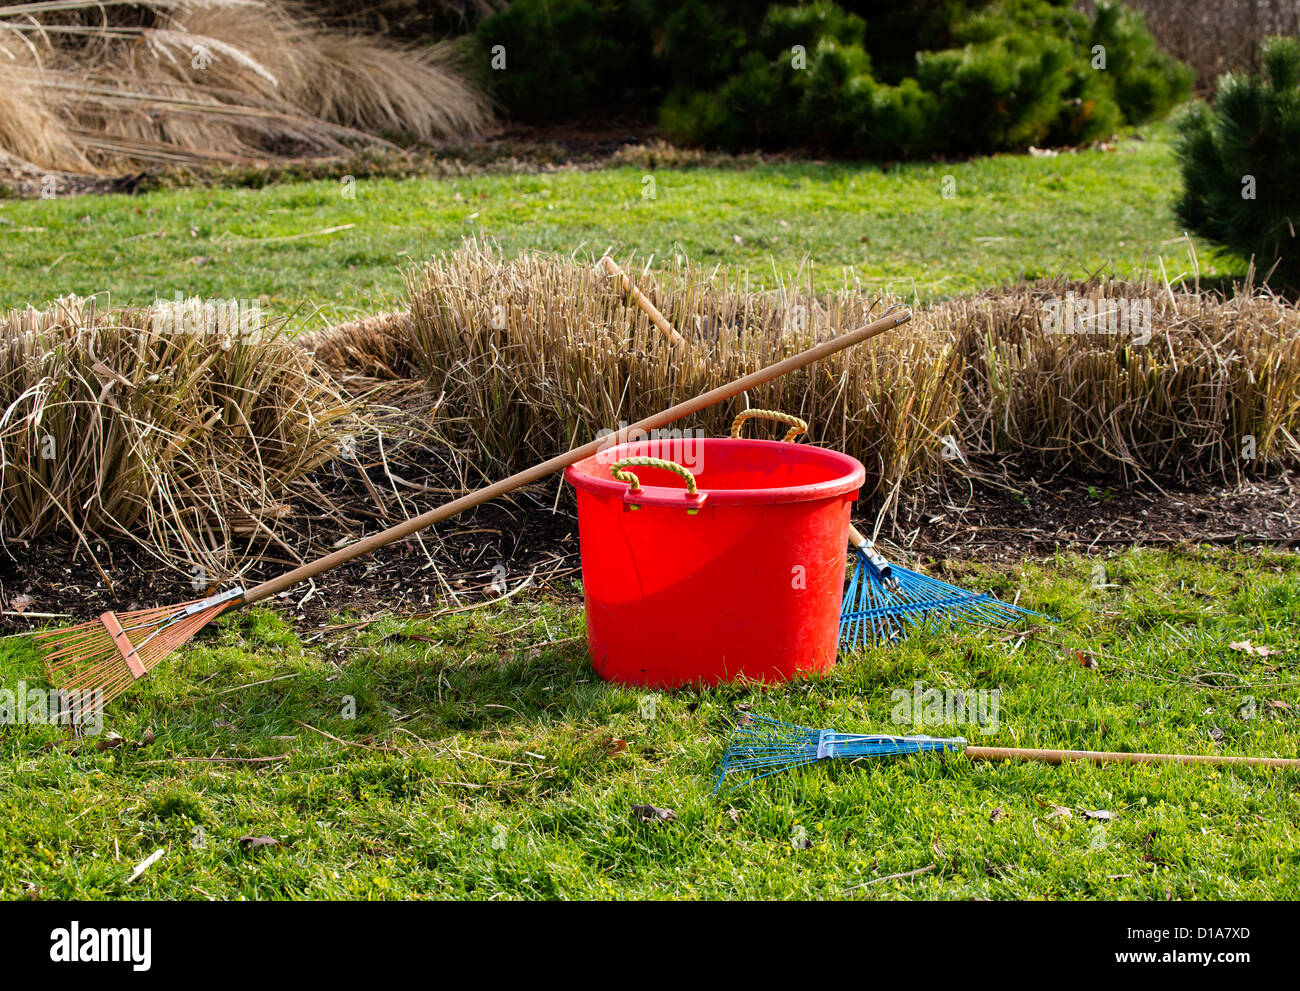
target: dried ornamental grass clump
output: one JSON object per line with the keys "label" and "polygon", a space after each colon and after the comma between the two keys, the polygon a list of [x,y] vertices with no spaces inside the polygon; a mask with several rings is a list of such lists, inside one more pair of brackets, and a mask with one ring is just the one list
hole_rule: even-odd
{"label": "dried ornamental grass clump", "polygon": [[206,165],[248,163],[272,158],[340,155],[357,143],[375,144],[387,135],[401,134],[427,141],[460,137],[479,132],[493,120],[489,101],[462,72],[450,47],[403,48],[382,38],[325,26],[298,5],[267,0],[144,0],[104,4],[90,0],[39,0],[20,4],[0,2],[0,165],[77,173],[113,172],[148,164]]}
{"label": "dried ornamental grass clump", "polygon": [[303,343],[314,351],[317,361],[336,377],[351,376],[380,380],[392,380],[419,377],[421,373],[414,361],[412,346],[413,335],[409,313],[389,312],[358,319],[300,339]]}
{"label": "dried ornamental grass clump", "polygon": [[966,368],[960,434],[972,452],[1032,457],[1080,472],[1097,472],[1133,480],[1175,479],[1183,483],[1198,475],[1233,479],[1249,468],[1295,459],[1300,453],[1300,310],[1279,298],[1247,292],[1226,300],[1212,294],[1178,291],[1143,283],[1061,283],[1014,292],[991,292],[969,301],[960,344]]}
{"label": "dried ornamental grass clump", "polygon": [[[870,469],[866,492],[892,502],[903,479],[922,484],[997,461],[1012,475],[1045,467],[1130,480],[1215,478],[1226,480],[1300,456],[1300,310],[1281,299],[1247,289],[1232,298],[1150,284],[1057,281],[996,290],[934,304],[918,312],[903,331],[754,391],[750,406],[786,409],[813,422],[813,440],[858,456]],[[661,270],[625,268],[686,341],[675,348],[593,261],[533,253],[509,260],[490,248],[472,242],[411,275],[410,341],[399,342],[409,325],[390,321],[388,344],[425,375],[472,459],[509,465],[565,447],[577,437],[612,427],[797,350],[812,337],[841,333],[865,321],[873,301],[856,290],[823,293],[787,286],[765,292],[748,291],[748,282],[680,263]],[[696,423],[714,435],[726,429],[729,411],[715,410]]]}
{"label": "dried ornamental grass clump", "polygon": [[255,307],[237,312],[195,300],[131,309],[112,309],[69,296],[43,309],[13,310],[0,319],[0,543],[48,534],[70,534],[93,556],[95,539],[128,536],[168,564],[215,581],[257,542],[271,536],[291,511],[286,502],[296,480],[334,455],[347,431],[353,411],[309,353],[265,326]]}
{"label": "dried ornamental grass clump", "polygon": [[[724,276],[681,263],[658,272],[623,266],[686,340],[674,347],[610,277],[589,261],[532,253],[508,260],[492,248],[470,244],[410,276],[412,359],[443,399],[441,408],[459,418],[460,440],[471,456],[509,468],[565,448],[578,439],[618,427],[808,347],[812,343],[868,322],[883,302],[855,292],[819,293],[787,287],[771,292],[751,292]],[[880,339],[763,386],[747,395],[750,406],[786,410],[812,422],[811,440],[844,450],[862,459],[874,475],[867,487],[886,494],[908,473],[935,471],[941,456],[939,443],[956,414],[955,337],[945,328],[909,326],[904,333]],[[708,410],[686,428],[699,428],[711,435],[725,434],[736,407]]]}

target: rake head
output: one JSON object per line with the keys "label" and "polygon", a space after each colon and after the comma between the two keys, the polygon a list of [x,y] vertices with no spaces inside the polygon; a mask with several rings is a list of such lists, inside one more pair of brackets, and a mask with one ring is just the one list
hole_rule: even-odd
{"label": "rake head", "polygon": [[37,652],[45,665],[53,685],[67,692],[86,693],[100,692],[104,703],[119,695],[171,653],[187,642],[204,626],[223,612],[236,607],[242,602],[243,589],[235,589],[215,596],[165,607],[121,613],[105,612],[95,620],[65,628],[34,633]]}
{"label": "rake head", "polygon": [[1051,620],[1047,616],[1012,603],[1006,603],[989,594],[973,592],[888,562],[876,551],[869,540],[854,546],[854,569],[843,597],[840,630],[840,644],[847,649],[899,640],[914,627],[934,629],[960,622],[983,626],[1004,626],[1026,615]]}
{"label": "rake head", "polygon": [[900,736],[885,734],[849,734],[785,723],[762,716],[743,714],[734,731],[715,780],[715,792],[719,789],[728,774],[745,774],[750,775],[733,785],[733,789],[792,767],[837,758],[879,757],[922,752],[964,749],[965,738],[938,738],[926,736]]}

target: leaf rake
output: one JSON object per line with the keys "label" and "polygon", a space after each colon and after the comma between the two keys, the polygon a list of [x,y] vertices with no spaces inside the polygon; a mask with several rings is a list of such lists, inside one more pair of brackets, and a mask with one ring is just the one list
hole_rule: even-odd
{"label": "leaf rake", "polygon": [[1051,620],[1048,616],[1015,604],[1004,602],[989,594],[970,591],[901,566],[893,565],[877,552],[873,543],[850,524],[849,540],[854,552],[854,568],[842,601],[840,641],[842,647],[849,650],[873,644],[883,644],[900,639],[913,628],[938,628],[956,623],[966,623],[982,626],[1005,626],[1025,616]]}
{"label": "leaf rake", "polygon": [[973,761],[1027,760],[1058,764],[1071,761],[1140,764],[1161,763],[1258,766],[1279,769],[1300,769],[1300,759],[1284,758],[1057,750],[969,746],[963,737],[944,738],[882,734],[852,734],[785,723],[759,715],[741,713],[715,779],[715,793],[729,774],[751,775],[729,787],[729,791],[793,767],[815,763],[822,760],[870,758],[917,753],[958,752]]}

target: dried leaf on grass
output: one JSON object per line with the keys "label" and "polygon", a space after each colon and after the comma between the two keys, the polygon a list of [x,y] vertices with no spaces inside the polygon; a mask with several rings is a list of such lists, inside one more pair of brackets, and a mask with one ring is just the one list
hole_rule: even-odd
{"label": "dried leaf on grass", "polygon": [[657,822],[664,823],[673,821],[677,818],[674,810],[663,808],[658,808],[652,805],[633,805],[631,810],[633,818],[642,822]]}
{"label": "dried leaf on grass", "polygon": [[275,848],[281,845],[279,841],[269,836],[263,835],[253,835],[249,834],[239,838],[238,842],[241,848],[247,850],[255,850],[259,848]]}
{"label": "dried leaf on grass", "polygon": [[1284,652],[1280,650],[1266,645],[1253,645],[1250,640],[1244,640],[1240,641],[1234,641],[1229,643],[1229,648],[1246,654],[1263,657],[1276,656]]}

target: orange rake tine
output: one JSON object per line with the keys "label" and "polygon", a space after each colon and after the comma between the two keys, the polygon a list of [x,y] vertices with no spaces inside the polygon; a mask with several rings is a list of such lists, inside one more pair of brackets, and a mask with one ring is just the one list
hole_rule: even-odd
{"label": "orange rake tine", "polygon": [[101,692],[105,702],[123,692],[169,654],[191,639],[196,632],[224,611],[242,603],[243,590],[235,589],[209,598],[124,613],[105,612],[95,620],[60,630],[42,631],[34,635],[36,645],[53,683],[65,691]]}

